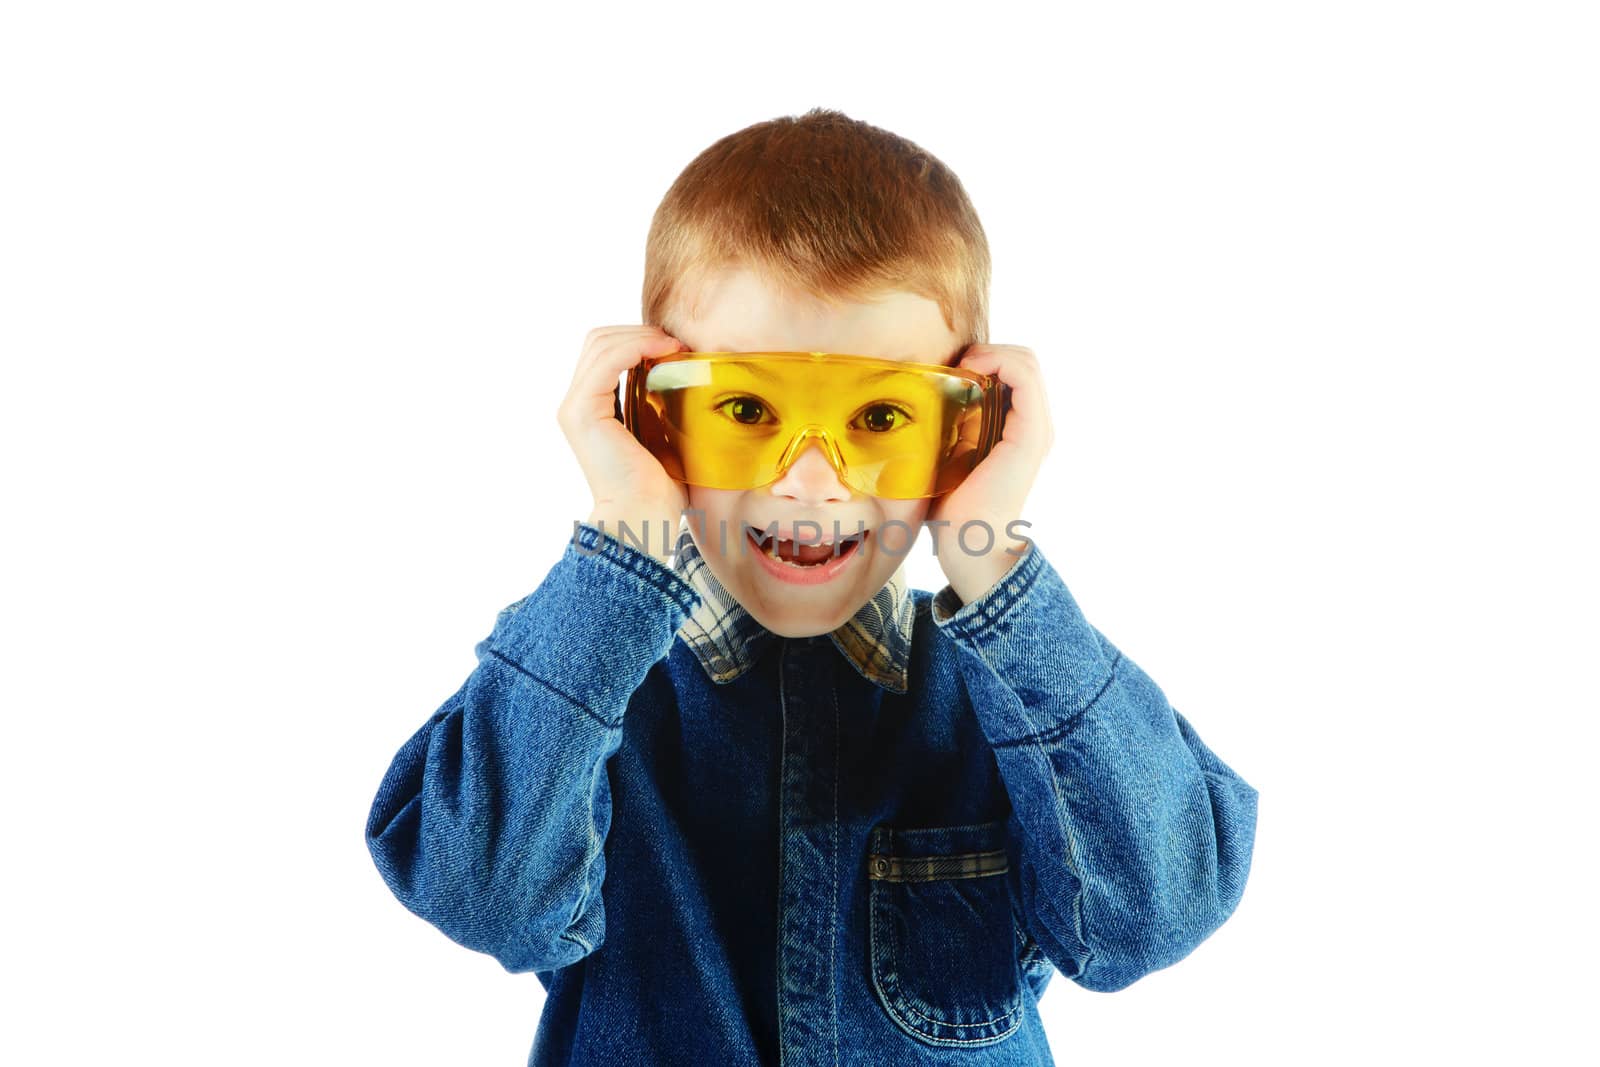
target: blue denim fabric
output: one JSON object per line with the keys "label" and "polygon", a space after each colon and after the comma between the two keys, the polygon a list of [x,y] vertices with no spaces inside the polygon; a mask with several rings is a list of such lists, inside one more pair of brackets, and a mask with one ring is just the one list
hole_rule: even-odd
{"label": "blue denim fabric", "polygon": [[1036,542],[989,594],[971,604],[917,590],[906,693],[863,678],[828,637],[768,639],[747,671],[717,685],[676,631],[701,598],[665,564],[584,525],[536,591],[501,612],[469,678],[401,748],[380,785],[366,825],[367,842],[382,877],[405,906],[466,947],[492,955],[510,972],[534,971],[548,993],[530,1065],[1035,1065],[1052,1063],[1036,1004],[1056,969],[1087,989],[1113,991],[1183,958],[1236,908],[1250,869],[1258,793],[1214,755],[1150,679],[1088,623]]}

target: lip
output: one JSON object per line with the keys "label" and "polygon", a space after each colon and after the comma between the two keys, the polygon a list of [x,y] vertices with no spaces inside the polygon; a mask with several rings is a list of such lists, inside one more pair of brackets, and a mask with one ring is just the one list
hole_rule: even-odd
{"label": "lip", "polygon": [[852,564],[853,560],[862,553],[871,534],[870,530],[865,532],[860,541],[846,551],[824,562],[808,567],[798,567],[772,558],[758,543],[748,528],[745,533],[746,547],[756,558],[760,567],[768,574],[778,580],[792,585],[809,586],[824,584],[832,580]]}

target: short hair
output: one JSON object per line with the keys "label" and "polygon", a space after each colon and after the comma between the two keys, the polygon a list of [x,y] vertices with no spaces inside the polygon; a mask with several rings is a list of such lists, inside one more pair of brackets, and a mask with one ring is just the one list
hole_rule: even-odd
{"label": "short hair", "polygon": [[794,292],[806,293],[826,303],[863,300],[889,289],[906,290],[934,301],[963,345],[987,342],[991,262],[984,230],[957,176],[935,156],[905,138],[829,109],[815,108],[798,117],[786,116],[755,124],[720,139],[698,155],[678,176],[655,211],[647,239],[642,300],[644,324],[661,328],[667,315],[707,273],[742,265]]}

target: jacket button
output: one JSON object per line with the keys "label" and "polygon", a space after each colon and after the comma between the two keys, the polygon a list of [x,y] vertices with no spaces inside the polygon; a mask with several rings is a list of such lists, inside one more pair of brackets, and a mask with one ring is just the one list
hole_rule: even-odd
{"label": "jacket button", "polygon": [[882,858],[880,858],[874,861],[874,869],[876,873],[881,874],[887,872],[889,866],[886,860]]}

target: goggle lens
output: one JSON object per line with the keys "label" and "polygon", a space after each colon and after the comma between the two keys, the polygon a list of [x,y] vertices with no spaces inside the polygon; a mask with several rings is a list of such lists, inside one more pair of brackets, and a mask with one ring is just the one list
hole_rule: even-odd
{"label": "goggle lens", "polygon": [[974,469],[1000,435],[1006,388],[995,377],[951,367],[821,353],[683,353],[646,360],[629,373],[624,421],[676,481],[713,488],[739,491],[774,483],[806,448],[818,443],[846,486],[863,495],[904,499],[938,496],[953,489]]}

